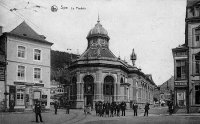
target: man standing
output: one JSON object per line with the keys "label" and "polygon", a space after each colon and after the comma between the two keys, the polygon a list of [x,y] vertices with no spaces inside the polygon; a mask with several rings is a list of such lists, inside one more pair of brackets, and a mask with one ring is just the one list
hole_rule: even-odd
{"label": "man standing", "polygon": [[39,123],[38,119],[38,115],[40,118],[40,122],[44,122],[42,121],[41,110],[41,106],[39,102],[40,101],[36,101],[35,108],[36,122]]}
{"label": "man standing", "polygon": [[172,115],[173,111],[173,102],[171,100],[168,106],[169,108],[169,115]]}
{"label": "man standing", "polygon": [[70,104],[68,100],[66,103],[66,114],[69,114],[70,106]]}
{"label": "man standing", "polygon": [[122,116],[125,116],[126,104],[127,103],[123,102],[121,104]]}
{"label": "man standing", "polygon": [[58,105],[57,101],[55,101],[54,106],[55,110],[55,114],[57,114]]}
{"label": "man standing", "polygon": [[138,107],[137,103],[135,104],[133,104],[134,116],[137,116],[137,111]]}
{"label": "man standing", "polygon": [[148,111],[150,108],[149,107],[149,103],[146,103],[145,107],[144,110],[145,108],[144,116],[148,116]]}
{"label": "man standing", "polygon": [[119,103],[116,104],[117,116],[120,116],[120,110],[121,108]]}

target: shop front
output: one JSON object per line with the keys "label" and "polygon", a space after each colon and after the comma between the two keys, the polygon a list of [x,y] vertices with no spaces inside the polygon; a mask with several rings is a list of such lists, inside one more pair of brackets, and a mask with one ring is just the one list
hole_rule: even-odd
{"label": "shop front", "polygon": [[47,106],[47,94],[44,92],[42,91],[46,90],[44,88],[44,84],[35,84],[20,82],[15,82],[14,85],[10,85],[9,88],[9,106],[10,110],[19,109],[33,109],[36,100],[37,100],[41,101],[41,105],[42,104],[46,106]]}

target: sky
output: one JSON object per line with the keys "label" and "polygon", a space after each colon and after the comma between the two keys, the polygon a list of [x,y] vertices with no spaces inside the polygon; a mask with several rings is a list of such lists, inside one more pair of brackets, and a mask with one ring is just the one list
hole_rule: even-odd
{"label": "sky", "polygon": [[[159,85],[167,81],[170,77],[174,75],[174,66],[172,53],[172,49],[184,43],[185,35],[185,18],[186,0],[0,0],[0,25],[3,26],[3,32],[9,32],[22,22],[25,20],[37,33],[46,36],[46,40],[53,43],[52,49],[77,54],[77,53],[81,54],[87,49],[87,41],[86,37],[90,29],[94,27],[97,22],[98,16],[99,14],[100,22],[107,31],[110,38],[110,49],[117,57],[120,56],[122,60],[124,60],[131,64],[130,57],[133,47],[137,55],[136,66],[141,69],[146,74],[152,74],[153,79],[156,84]],[[57,6],[58,10],[55,12],[51,11],[51,6]]]}

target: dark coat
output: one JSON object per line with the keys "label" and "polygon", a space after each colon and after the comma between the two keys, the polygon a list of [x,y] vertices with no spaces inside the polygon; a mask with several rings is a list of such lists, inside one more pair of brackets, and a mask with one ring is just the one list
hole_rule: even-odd
{"label": "dark coat", "polygon": [[123,102],[121,104],[121,109],[124,110],[126,109],[126,104],[127,103]]}
{"label": "dark coat", "polygon": [[135,110],[139,109],[138,108],[138,105],[136,103],[134,106],[134,103],[132,109]]}
{"label": "dark coat", "polygon": [[151,109],[149,108],[149,104],[146,104],[144,109],[147,110]]}
{"label": "dark coat", "polygon": [[36,115],[37,113],[41,113],[41,105],[38,103],[36,103],[35,106],[35,111]]}
{"label": "dark coat", "polygon": [[54,104],[54,108],[57,109],[58,107],[58,103],[56,101]]}

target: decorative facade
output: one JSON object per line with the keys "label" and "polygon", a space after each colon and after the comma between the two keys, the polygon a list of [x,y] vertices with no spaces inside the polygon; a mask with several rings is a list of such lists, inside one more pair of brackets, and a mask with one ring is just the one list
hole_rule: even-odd
{"label": "decorative facade", "polygon": [[107,31],[101,25],[98,19],[96,26],[89,31],[87,36],[88,46],[84,53],[80,56],[77,60],[73,61],[69,68],[71,77],[71,83],[66,85],[65,89],[69,96],[68,100],[69,100],[74,104],[72,104],[74,108],[82,108],[86,105],[90,105],[94,106],[95,102],[100,101],[106,101],[110,102],[114,101],[119,102],[124,101],[131,105],[134,102],[141,104],[148,102],[153,104],[153,94],[155,86],[156,86],[152,79],[151,75],[146,75],[139,69],[135,66],[136,55],[133,49],[130,59],[132,60],[133,66],[130,65],[126,62],[117,57],[110,51],[109,47],[110,41],[109,43],[110,38]]}
{"label": "decorative facade", "polygon": [[4,51],[5,55],[6,66],[5,71],[5,81],[0,82],[1,94],[7,94],[2,96],[0,100],[5,102],[7,108],[22,109],[31,109],[34,105],[35,100],[37,99],[41,100],[43,104],[45,104],[46,108],[50,108],[50,53],[51,47],[53,43],[46,41],[44,35],[39,35],[24,21],[18,26],[10,32],[6,32],[0,36],[0,40],[1,46],[1,50]]}

